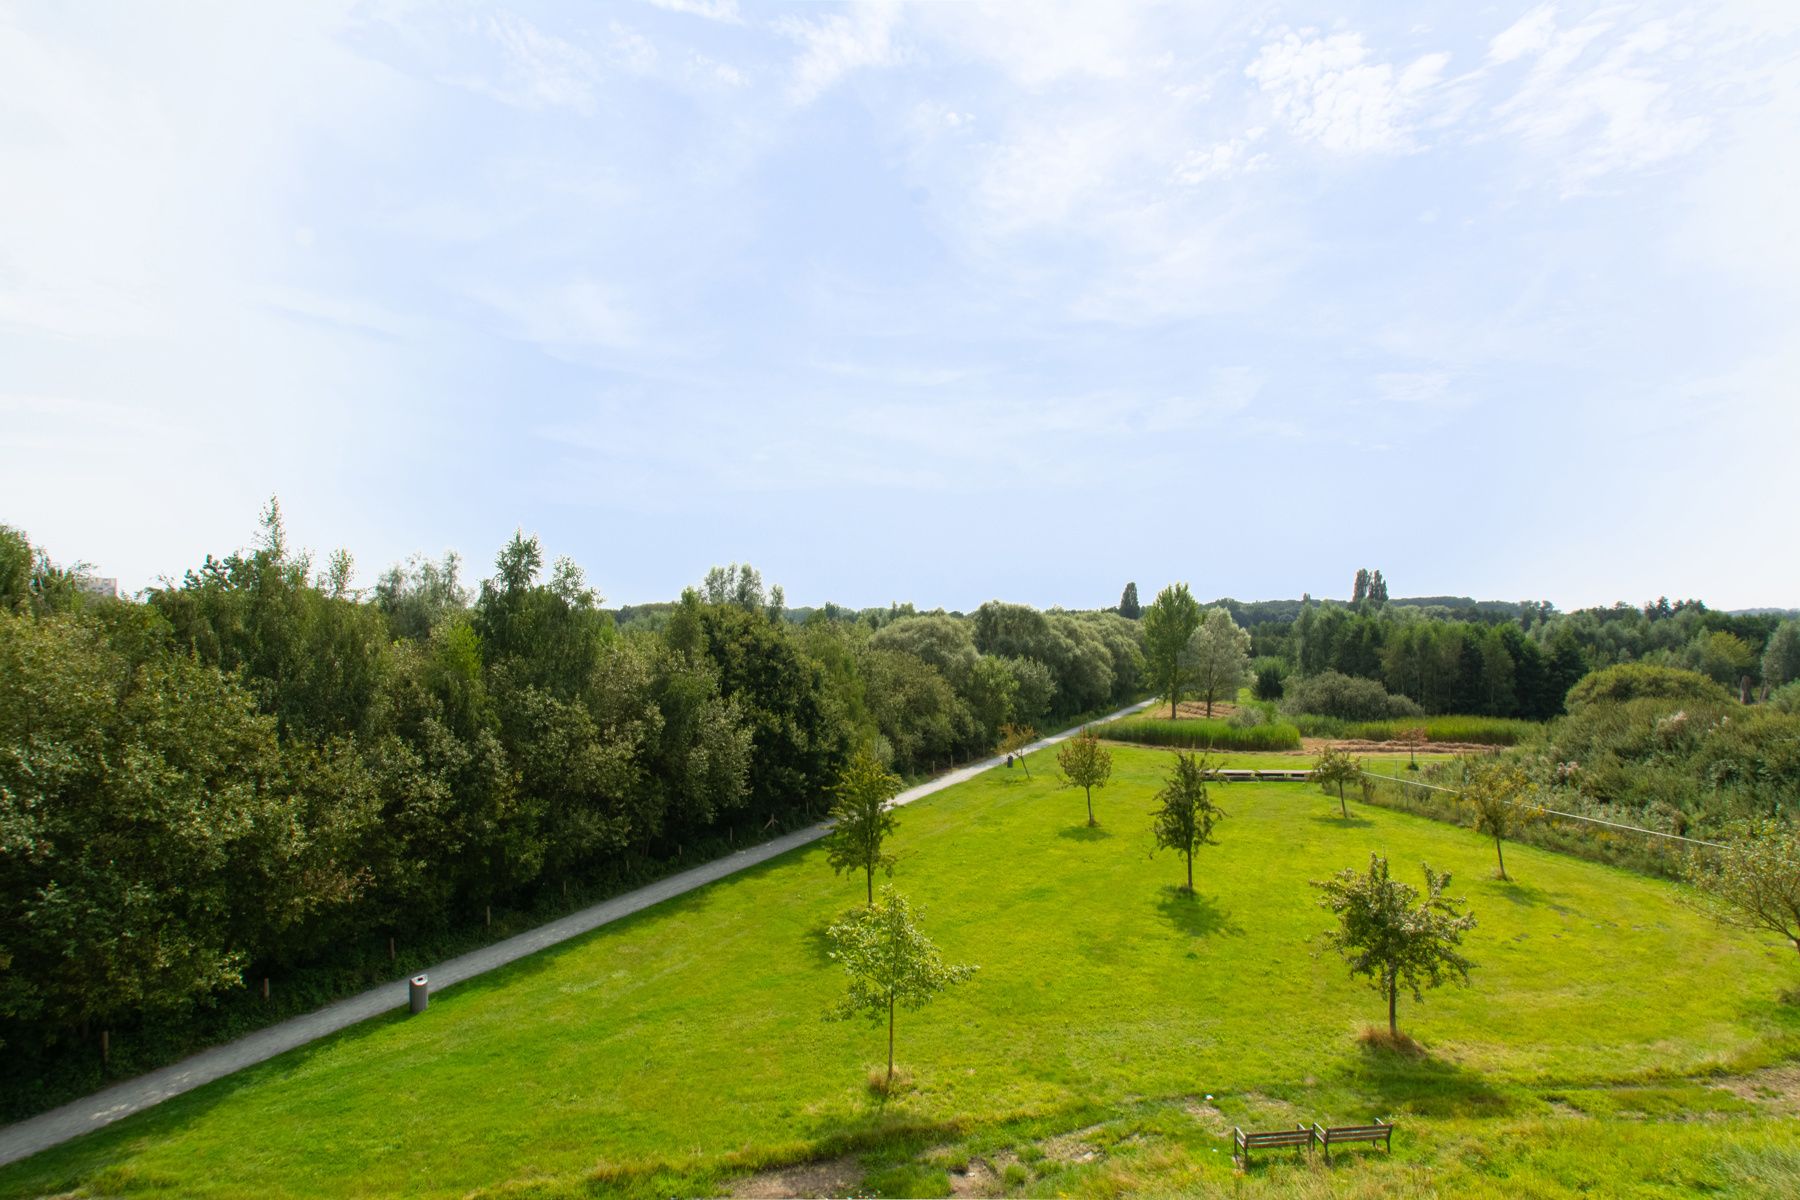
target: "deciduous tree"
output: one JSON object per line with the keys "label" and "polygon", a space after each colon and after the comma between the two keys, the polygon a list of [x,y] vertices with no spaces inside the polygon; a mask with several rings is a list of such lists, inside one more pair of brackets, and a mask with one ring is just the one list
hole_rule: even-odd
{"label": "deciduous tree", "polygon": [[1344,789],[1346,784],[1359,778],[1361,774],[1360,762],[1346,751],[1328,746],[1313,763],[1311,779],[1329,794],[1334,788],[1339,798],[1343,818],[1348,819],[1347,803]]}
{"label": "deciduous tree", "polygon": [[867,750],[858,752],[844,768],[833,790],[835,799],[831,811],[834,827],[826,839],[828,862],[837,874],[861,869],[865,872],[868,904],[874,905],[873,874],[879,868],[891,875],[895,858],[884,851],[885,842],[895,826],[890,804],[900,787],[901,780],[892,774]]}
{"label": "deciduous tree", "polygon": [[1066,741],[1058,751],[1058,763],[1068,786],[1082,786],[1086,794],[1089,827],[1097,825],[1092,804],[1092,790],[1097,787],[1104,787],[1110,776],[1112,768],[1112,755],[1090,728],[1084,727],[1078,734]]}
{"label": "deciduous tree", "polygon": [[1249,670],[1251,635],[1235,623],[1226,608],[1215,607],[1207,610],[1186,644],[1184,655],[1184,674],[1206,706],[1206,716],[1211,718],[1214,701],[1235,697]]}
{"label": "deciduous tree", "polygon": [[1186,582],[1164,587],[1144,613],[1144,655],[1147,675],[1169,701],[1171,720],[1175,717],[1183,687],[1185,650],[1201,619],[1200,608],[1190,593]]}
{"label": "deciduous tree", "polygon": [[1388,1001],[1389,1035],[1397,1039],[1397,997],[1403,985],[1421,1002],[1423,989],[1436,987],[1454,978],[1466,985],[1473,963],[1459,951],[1463,935],[1476,924],[1474,916],[1460,911],[1464,901],[1443,897],[1451,877],[1424,866],[1427,889],[1423,899],[1413,886],[1390,878],[1387,858],[1371,853],[1367,874],[1348,867],[1329,879],[1311,883],[1324,893],[1318,903],[1338,917],[1338,927],[1325,934],[1326,943],[1346,960],[1352,977],[1364,977]]}
{"label": "deciduous tree", "polygon": [[1465,780],[1461,794],[1462,801],[1469,805],[1476,819],[1476,829],[1494,838],[1500,880],[1509,880],[1504,861],[1502,843],[1535,817],[1537,809],[1526,802],[1531,790],[1530,780],[1522,769],[1511,763],[1476,760],[1465,762]]}
{"label": "deciduous tree", "polygon": [[1016,756],[1028,780],[1030,776],[1025,750],[1037,737],[1036,731],[1029,725],[1016,725],[1010,724],[1001,725],[996,753],[1008,756]]}
{"label": "deciduous tree", "polygon": [[1738,826],[1725,850],[1695,852],[1686,860],[1685,875],[1701,895],[1703,906],[1720,924],[1779,935],[1800,952],[1800,830],[1789,820],[1773,818]]}
{"label": "deciduous tree", "polygon": [[966,981],[978,970],[975,965],[950,965],[920,927],[921,910],[913,909],[904,896],[885,884],[880,901],[848,916],[828,929],[831,956],[848,974],[848,994],[830,1014],[839,1020],[863,1014],[880,1021],[885,1016],[888,1033],[887,1083],[891,1088],[894,1072],[895,1017],[897,1009],[919,1010],[950,986]]}
{"label": "deciduous tree", "polygon": [[1213,829],[1226,814],[1212,803],[1209,792],[1209,778],[1212,772],[1210,761],[1205,755],[1177,753],[1173,770],[1156,798],[1161,806],[1153,812],[1153,835],[1158,848],[1175,850],[1183,854],[1186,865],[1186,892],[1193,895],[1193,856],[1200,847],[1213,842]]}

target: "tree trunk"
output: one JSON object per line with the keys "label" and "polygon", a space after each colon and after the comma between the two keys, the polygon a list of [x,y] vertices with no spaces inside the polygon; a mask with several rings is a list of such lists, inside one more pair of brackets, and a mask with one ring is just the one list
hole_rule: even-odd
{"label": "tree trunk", "polygon": [[1338,780],[1338,790],[1340,798],[1340,802],[1343,818],[1348,820],[1347,805],[1345,798],[1343,780]]}
{"label": "tree trunk", "polygon": [[1209,720],[1213,714],[1213,696],[1209,690],[1206,700],[1206,716]]}
{"label": "tree trunk", "polygon": [[1194,893],[1192,866],[1192,853],[1190,849],[1186,854],[1187,884],[1187,890],[1190,895]]}
{"label": "tree trunk", "polygon": [[870,908],[873,904],[873,863],[866,865],[867,899],[867,903]]}
{"label": "tree trunk", "polygon": [[887,1081],[890,1088],[892,1084],[894,1072],[894,1036],[895,1014],[895,997],[890,993],[889,1003],[888,1056]]}
{"label": "tree trunk", "polygon": [[1086,788],[1087,798],[1088,824],[1091,828],[1097,824],[1094,815],[1091,798],[1091,786]]}
{"label": "tree trunk", "polygon": [[1176,689],[1171,685],[1170,694],[1170,702],[1171,706],[1170,717],[1171,721],[1177,717],[1177,702],[1178,698]]}
{"label": "tree trunk", "polygon": [[1503,881],[1509,881],[1504,864],[1504,859],[1501,838],[1496,834],[1495,839],[1496,849],[1499,865],[1500,879]]}
{"label": "tree trunk", "polygon": [[1389,982],[1388,993],[1388,1011],[1390,1026],[1390,1036],[1397,1040],[1398,1036],[1397,1023],[1397,976]]}

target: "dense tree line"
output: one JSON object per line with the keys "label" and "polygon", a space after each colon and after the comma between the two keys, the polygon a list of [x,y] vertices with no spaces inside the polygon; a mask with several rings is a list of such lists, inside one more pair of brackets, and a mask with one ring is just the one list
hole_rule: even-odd
{"label": "dense tree line", "polygon": [[1379,572],[1358,571],[1352,602],[1217,602],[1251,633],[1258,699],[1278,699],[1285,679],[1335,674],[1378,682],[1387,692],[1415,703],[1425,713],[1462,713],[1543,720],[1561,713],[1568,689],[1586,673],[1621,663],[1642,663],[1696,671],[1737,693],[1759,697],[1800,677],[1800,621],[1774,614],[1728,614],[1708,609],[1702,602],[1660,600],[1638,607],[1623,605],[1562,613],[1543,601],[1515,604],[1389,600]]}
{"label": "dense tree line", "polygon": [[316,563],[290,546],[273,503],[255,548],[207,561],[135,602],[87,596],[78,570],[58,570],[18,532],[0,527],[0,904],[0,1040],[37,1052],[148,1013],[181,1014],[232,990],[396,938],[483,921],[495,905],[517,907],[680,856],[681,847],[773,829],[816,815],[842,767],[858,749],[904,775],[990,751],[1002,726],[1070,717],[1137,695],[1142,671],[1136,624],[1115,614],[1046,613],[995,601],[968,617],[895,608],[871,618],[831,606],[796,617],[751,567],[719,568],[678,600],[617,622],[577,566],[521,533],[499,551],[492,574],[471,590],[457,558],[415,559],[386,571],[367,595],[355,592],[347,555]]}

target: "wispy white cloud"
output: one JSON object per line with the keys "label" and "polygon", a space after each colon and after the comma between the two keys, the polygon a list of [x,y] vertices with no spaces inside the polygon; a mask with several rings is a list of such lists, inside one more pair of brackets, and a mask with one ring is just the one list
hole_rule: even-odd
{"label": "wispy white cloud", "polygon": [[809,19],[790,16],[777,22],[777,29],[801,46],[791,69],[789,96],[798,104],[809,104],[847,76],[861,69],[887,66],[897,62],[901,54],[894,38],[900,10],[887,0],[869,0],[851,7],[847,13],[833,13]]}
{"label": "wispy white cloud", "polygon": [[743,24],[737,0],[649,0],[650,4],[660,9],[699,17],[728,24]]}
{"label": "wispy white cloud", "polygon": [[486,30],[502,53],[502,70],[495,79],[480,74],[464,81],[466,85],[504,102],[527,108],[566,107],[585,114],[594,110],[595,83],[599,75],[599,65],[589,52],[562,38],[547,33],[515,13],[503,11],[487,18]]}
{"label": "wispy white cloud", "polygon": [[1177,165],[1174,178],[1185,184],[1199,184],[1264,170],[1270,165],[1270,155],[1257,148],[1267,130],[1259,126],[1247,130],[1244,134],[1192,152]]}
{"label": "wispy white cloud", "polygon": [[1695,150],[1707,136],[1707,120],[1683,109],[1682,100],[1666,74],[1668,67],[1689,57],[1691,51],[1669,20],[1653,19],[1620,29],[1612,17],[1602,16],[1566,29],[1555,24],[1554,14],[1546,7],[1530,15],[1528,32],[1516,35],[1519,25],[1497,37],[1491,56],[1498,62],[1527,59],[1532,65],[1518,91],[1494,109],[1502,129],[1542,156],[1554,159],[1566,190],[1578,190],[1592,180],[1613,172],[1646,169]]}
{"label": "wispy white cloud", "polygon": [[1289,31],[1261,48],[1245,72],[1256,81],[1271,104],[1274,115],[1297,136],[1337,153],[1402,152],[1415,149],[1415,114],[1442,76],[1450,55],[1441,52],[1419,56],[1404,67],[1374,60],[1361,35],[1350,31],[1322,36],[1313,30]]}

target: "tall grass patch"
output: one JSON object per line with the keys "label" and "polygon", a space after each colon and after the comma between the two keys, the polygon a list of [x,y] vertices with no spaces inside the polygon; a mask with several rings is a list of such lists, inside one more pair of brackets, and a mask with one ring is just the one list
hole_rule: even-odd
{"label": "tall grass patch", "polygon": [[1104,738],[1144,745],[1227,751],[1286,751],[1301,749],[1301,731],[1291,724],[1277,723],[1245,727],[1219,720],[1134,717],[1121,719],[1098,726],[1095,731]]}
{"label": "tall grass patch", "polygon": [[1332,717],[1304,714],[1290,718],[1302,736],[1369,741],[1392,741],[1401,739],[1409,729],[1424,728],[1428,742],[1510,746],[1517,744],[1542,728],[1538,723],[1521,719],[1464,715],[1447,715],[1362,721],[1348,721]]}

